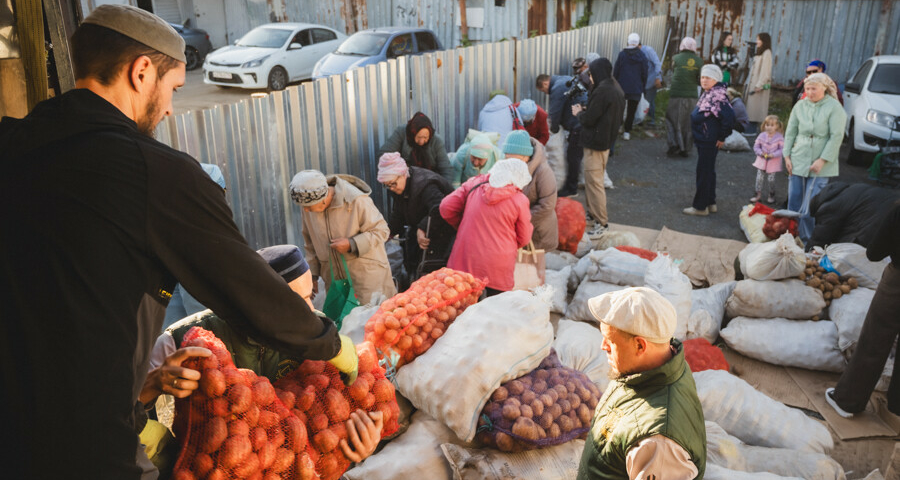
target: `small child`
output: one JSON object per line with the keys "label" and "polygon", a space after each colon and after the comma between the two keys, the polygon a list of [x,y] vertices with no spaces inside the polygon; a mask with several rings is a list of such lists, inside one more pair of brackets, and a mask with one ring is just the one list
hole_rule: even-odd
{"label": "small child", "polygon": [[756,203],[761,199],[765,181],[768,180],[768,197],[767,202],[771,204],[775,202],[775,173],[782,171],[782,151],[784,143],[783,126],[777,116],[771,114],[765,118],[762,126],[763,132],[758,135],[754,145],[754,150],[757,156],[753,166],[758,169],[755,184],[756,195],[749,200]]}

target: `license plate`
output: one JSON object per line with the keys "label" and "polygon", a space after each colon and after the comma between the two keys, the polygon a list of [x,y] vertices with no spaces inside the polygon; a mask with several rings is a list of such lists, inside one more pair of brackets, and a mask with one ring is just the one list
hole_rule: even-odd
{"label": "license plate", "polygon": [[214,71],[212,73],[212,77],[214,78],[225,79],[229,79],[233,78],[231,73],[223,72],[218,72]]}

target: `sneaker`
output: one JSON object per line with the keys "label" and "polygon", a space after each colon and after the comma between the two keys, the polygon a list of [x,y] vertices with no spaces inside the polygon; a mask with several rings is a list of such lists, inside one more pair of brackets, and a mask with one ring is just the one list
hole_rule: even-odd
{"label": "sneaker", "polygon": [[604,225],[597,222],[591,229],[588,233],[588,237],[593,237],[601,235],[609,229],[608,225]]}
{"label": "sneaker", "polygon": [[844,418],[853,418],[854,414],[846,411],[839,407],[835,400],[833,398],[834,388],[828,388],[825,393],[825,397],[826,401],[835,411],[839,415]]}
{"label": "sneaker", "polygon": [[623,140],[630,140],[630,133],[628,132],[624,132],[623,135]]}
{"label": "sneaker", "polygon": [[776,200],[774,196],[769,196],[767,199],[767,203],[772,204],[774,204]]}
{"label": "sneaker", "polygon": [[693,207],[690,207],[683,209],[683,213],[687,215],[696,216],[707,216],[709,213],[708,208],[705,208],[701,210],[696,209]]}
{"label": "sneaker", "polygon": [[708,208],[709,213],[717,213],[717,205],[715,204],[711,204],[713,205],[709,205]]}
{"label": "sneaker", "polygon": [[755,196],[750,198],[750,202],[754,203],[758,202],[761,198],[762,196],[761,192],[757,192]]}

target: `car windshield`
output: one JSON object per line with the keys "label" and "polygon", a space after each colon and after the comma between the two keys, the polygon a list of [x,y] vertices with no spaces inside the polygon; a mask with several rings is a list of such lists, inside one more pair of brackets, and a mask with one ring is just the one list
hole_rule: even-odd
{"label": "car windshield", "polygon": [[900,64],[882,64],[876,68],[869,85],[868,90],[874,93],[878,93],[896,95],[900,95]]}
{"label": "car windshield", "polygon": [[349,38],[337,49],[336,53],[347,55],[353,55],[368,56],[377,55],[382,49],[390,34],[380,33],[358,33],[353,35]]}
{"label": "car windshield", "polygon": [[284,45],[291,34],[290,30],[274,28],[259,27],[249,32],[240,39],[237,44],[238,46],[272,48],[278,48]]}

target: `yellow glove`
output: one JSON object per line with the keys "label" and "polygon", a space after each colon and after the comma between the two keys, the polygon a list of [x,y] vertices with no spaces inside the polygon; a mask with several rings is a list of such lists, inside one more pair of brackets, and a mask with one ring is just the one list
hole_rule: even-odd
{"label": "yellow glove", "polygon": [[356,381],[358,373],[358,358],[355,347],[351,339],[344,335],[340,335],[341,347],[339,354],[328,362],[334,365],[341,373],[341,377],[347,387],[351,385]]}

